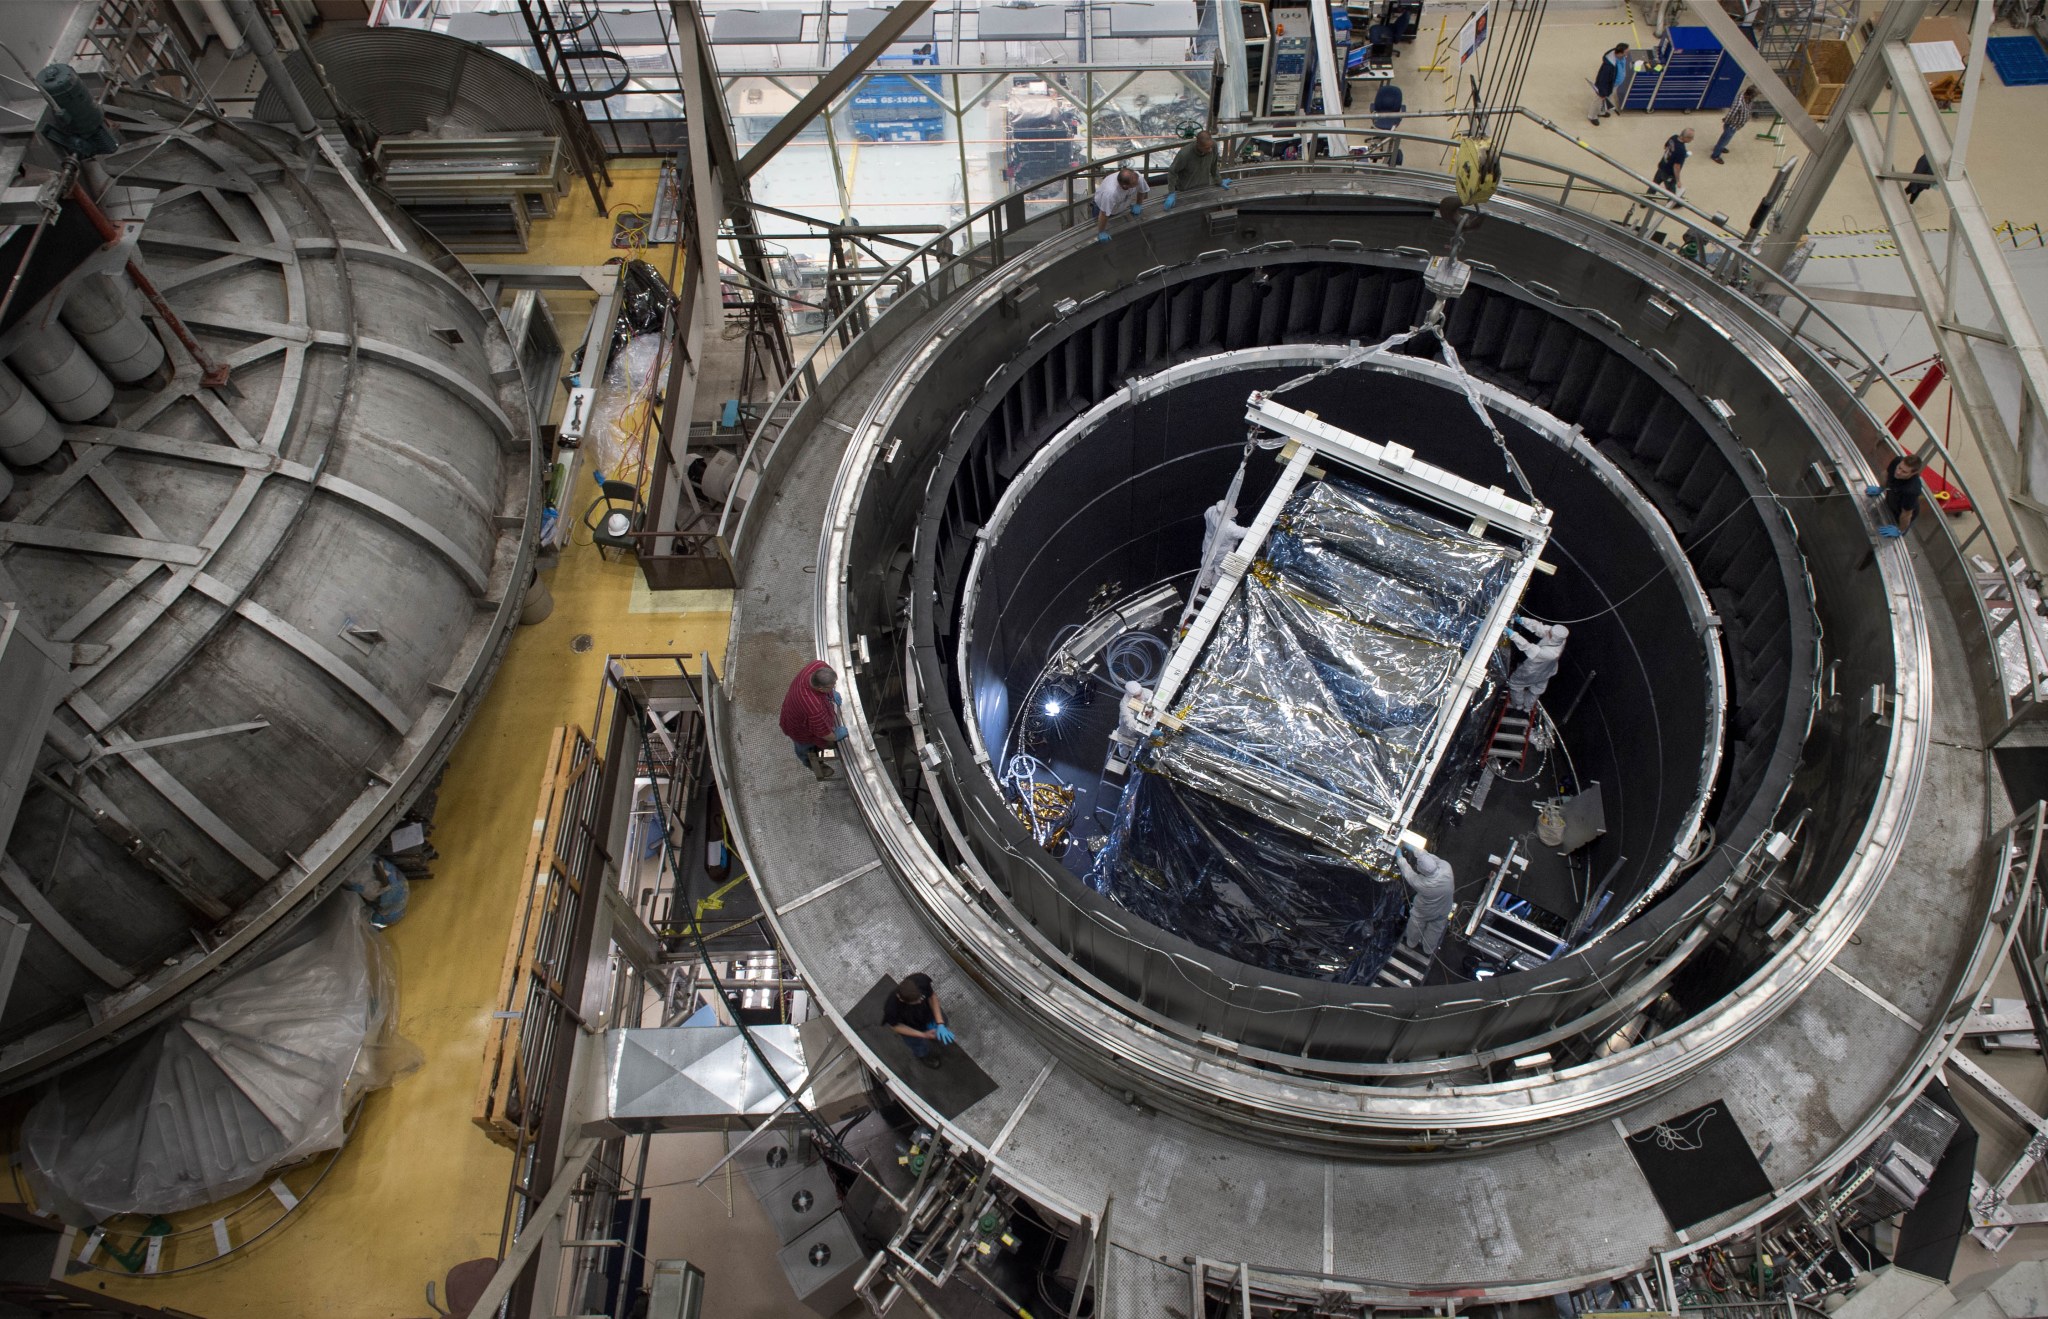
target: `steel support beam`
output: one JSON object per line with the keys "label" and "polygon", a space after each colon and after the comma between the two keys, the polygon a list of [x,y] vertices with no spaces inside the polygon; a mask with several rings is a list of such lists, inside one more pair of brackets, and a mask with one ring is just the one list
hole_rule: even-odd
{"label": "steel support beam", "polygon": [[1824,140],[1812,153],[1788,191],[1781,210],[1759,252],[1762,262],[1781,272],[1805,236],[1825,196],[1852,147],[1847,126],[1848,117],[1857,110],[1868,110],[1885,85],[1886,76],[1880,52],[1885,43],[1903,39],[1924,15],[1926,6],[1916,0],[1891,0],[1876,20],[1870,42],[1853,68],[1828,118]]}
{"label": "steel support beam", "polygon": [[1713,0],[1686,0],[1686,6],[1700,22],[1708,28],[1795,133],[1811,151],[1821,152],[1828,136],[1799,103],[1794,94],[1720,5]]}
{"label": "steel support beam", "polygon": [[[1876,182],[1876,195],[1896,244],[1899,256],[1946,369],[1953,396],[1992,478],[1989,484],[2022,552],[2030,565],[2048,563],[2048,515],[2036,501],[2019,498],[2024,486],[2024,459],[2019,445],[2006,428],[1970,337],[1958,331],[1943,313],[1946,293],[1941,273],[1897,182]],[[1853,114],[1848,123],[1866,167],[1874,172],[1881,167],[1883,148],[1882,134],[1868,110]]]}
{"label": "steel support beam", "polygon": [[1995,7],[1981,4],[1976,7],[1972,24],[1962,100],[1959,108],[1950,160],[1949,177],[1959,177],[1964,167],[1978,100],[1978,91],[1987,61],[1989,28]]}
{"label": "steel support beam", "polygon": [[[1949,210],[1949,259],[1937,297],[1922,299],[1931,323],[1967,352],[1975,352],[1974,335],[1958,332],[1959,317],[1954,295],[1965,256],[1981,284],[1992,313],[1993,326],[2017,365],[2021,388],[2017,417],[2009,431],[1995,410],[1988,415],[1999,423],[1992,433],[1979,432],[1980,444],[1993,440],[2017,460],[2017,483],[2010,487],[2015,502],[2024,506],[2040,537],[2023,543],[2029,561],[2037,570],[2048,563],[2037,551],[2048,550],[2048,350],[1998,246],[1996,232],[1966,172],[1960,165],[1939,113],[1905,43],[1892,41],[1881,51],[1901,103],[1920,142]],[[1903,254],[1906,245],[1899,221],[1918,231],[1910,211],[1903,206],[1886,214]],[[1890,182],[1877,185],[1881,199],[1900,185]],[[1865,130],[1875,144],[1875,123],[1866,117]],[[1870,147],[1858,140],[1868,158]],[[1952,372],[1956,364],[1945,350]]]}
{"label": "steel support beam", "polygon": [[[269,82],[275,85],[297,130],[302,136],[317,133],[320,128],[304,97],[291,77],[280,54],[266,14],[253,0],[230,0],[230,10],[259,61]],[[366,207],[374,217],[377,213],[375,207]]]}
{"label": "steel support beam", "polygon": [[[721,182],[721,189],[711,194],[699,187],[697,205],[701,211],[709,196],[722,208],[712,211],[712,230],[721,218],[730,221],[742,264],[758,281],[768,281],[765,252],[755,234],[751,195],[740,162],[724,100],[721,80],[702,21],[703,5],[684,0],[671,0],[688,127],[691,135],[693,176],[697,158],[703,154]],[[710,255],[716,246],[701,247],[703,267],[708,273],[713,267]],[[715,282],[710,287],[715,298]]]}
{"label": "steel support beam", "polygon": [[932,7],[932,0],[899,0],[877,26],[815,84],[737,163],[741,179],[750,178],[854,82],[869,71],[875,60]]}
{"label": "steel support beam", "polygon": [[[1318,76],[1323,97],[1325,113],[1330,116],[1343,116],[1342,96],[1345,71],[1337,69],[1333,24],[1329,4],[1317,2],[1312,5],[1313,27],[1318,59]],[[1330,134],[1333,139],[1331,154],[1339,156],[1348,155],[1352,140],[1348,135]],[[1330,127],[1343,127],[1340,119]],[[1342,3],[1344,0],[1330,0],[1330,3]]]}
{"label": "steel support beam", "polygon": [[542,1201],[530,1217],[469,1312],[480,1315],[493,1315],[506,1300],[543,1240],[555,1226],[568,1206],[571,1193],[597,1153],[599,1141],[585,1137],[572,1146]]}

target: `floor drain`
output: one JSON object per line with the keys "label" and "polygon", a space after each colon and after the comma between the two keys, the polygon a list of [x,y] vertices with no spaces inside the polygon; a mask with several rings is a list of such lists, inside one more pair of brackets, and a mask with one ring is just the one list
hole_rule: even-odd
{"label": "floor drain", "polygon": [[587,633],[575,635],[570,644],[571,650],[576,653],[586,653],[592,650],[594,643],[593,637]]}

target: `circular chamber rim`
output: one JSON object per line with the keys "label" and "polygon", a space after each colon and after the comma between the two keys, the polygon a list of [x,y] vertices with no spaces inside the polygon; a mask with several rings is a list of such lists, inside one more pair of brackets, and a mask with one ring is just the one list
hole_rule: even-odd
{"label": "circular chamber rim", "polygon": [[[973,691],[969,666],[974,611],[979,597],[981,568],[1019,505],[1062,458],[1119,411],[1193,382],[1264,368],[1331,368],[1379,372],[1418,380],[1514,419],[1540,438],[1573,455],[1626,508],[1658,548],[1698,634],[1705,635],[1719,625],[1715,610],[1667,519],[1612,461],[1584,440],[1582,431],[1516,395],[1432,360],[1382,351],[1363,356],[1357,344],[1288,343],[1224,351],[1183,361],[1146,376],[1134,378],[1053,434],[1013,477],[977,537],[960,596],[956,673],[960,692]],[[1684,845],[1697,836],[1725,753],[1727,690],[1725,658],[1717,640],[1703,642],[1707,670],[1706,719],[1709,743],[1691,803],[1680,822],[1670,854],[1640,895],[1606,921],[1580,948],[1596,945],[1661,894],[1684,862]],[[983,738],[978,720],[959,717],[984,771],[995,761]],[[1122,997],[1046,943],[1040,951],[1070,964],[1069,973],[1112,999]],[[913,720],[923,732],[922,710]],[[1140,1005],[1131,1005],[1151,1018],[1156,1016]]]}
{"label": "circular chamber rim", "polygon": [[[1192,1041],[1122,1012],[1023,952],[1014,927],[1023,922],[960,832],[932,775],[941,750],[924,736],[916,665],[908,663],[905,696],[918,763],[944,830],[965,858],[957,874],[919,829],[876,746],[858,682],[847,684],[847,739],[841,744],[851,790],[888,868],[950,948],[1056,1052],[1173,1097],[1189,1116],[1253,1121],[1274,1142],[1397,1142],[1424,1136],[1436,1147],[1475,1148],[1587,1122],[1671,1085],[1733,1049],[1773,1020],[1823,974],[1850,938],[1894,863],[1925,769],[1928,671],[1918,584],[1879,554],[1895,658],[1895,716],[1879,782],[1861,818],[1851,862],[1837,875],[1828,900],[1737,987],[1668,1032],[1555,1072],[1473,1084],[1410,1075],[1407,1084],[1375,1085],[1316,1071],[1316,1060],[1274,1058],[1293,1073],[1247,1061],[1260,1053],[1219,1039]],[[1075,230],[1047,240],[985,275],[981,287],[949,305],[896,361],[856,425],[835,476],[820,534],[816,615],[820,654],[846,672],[862,667],[848,610],[854,530],[870,475],[893,457],[892,422],[917,383],[936,368],[947,346],[1058,262],[1088,255],[1093,234]],[[1851,476],[1861,469],[1853,442],[1790,361],[1735,311],[1717,317],[1701,309],[1722,294],[1709,284],[1688,298],[1670,286],[1700,280],[1664,255],[1542,203],[1501,194],[1487,204],[1495,224],[1516,224],[1600,255],[1604,262],[1662,290],[1773,379],[1809,421],[1808,432],[1834,465]],[[1321,180],[1316,201],[1340,192],[1360,201],[1431,204],[1448,191],[1417,179]],[[1245,180],[1232,194],[1233,202],[1299,196],[1297,179]],[[1364,249],[1341,238],[1329,244],[1283,244],[1295,252],[1324,245],[1331,261],[1357,260]],[[1484,1059],[1476,1052],[1428,1064],[1439,1071],[1471,1070]],[[1420,269],[1425,251],[1372,249]],[[1137,278],[1167,278],[1171,266],[1149,269]],[[1197,271],[1201,256],[1179,267]]]}

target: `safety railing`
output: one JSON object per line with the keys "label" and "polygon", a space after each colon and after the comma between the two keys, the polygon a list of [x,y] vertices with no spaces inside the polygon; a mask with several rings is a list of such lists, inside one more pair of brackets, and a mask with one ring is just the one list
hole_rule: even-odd
{"label": "safety railing", "polygon": [[[1996,693],[2000,728],[2048,700],[2048,648],[2026,615],[2033,577],[2015,549],[2006,546],[1961,476],[1945,442],[1892,373],[1794,283],[1758,258],[1723,215],[1706,212],[1532,111],[1517,107],[1488,113],[1495,122],[1507,115],[1527,122],[1628,179],[1623,185],[1560,161],[1504,150],[1502,165],[1536,171],[1534,177],[1504,177],[1503,186],[1527,201],[1550,202],[1536,193],[1556,189],[1556,206],[1638,237],[1647,251],[1674,262],[1685,259],[1647,238],[1662,221],[1680,226],[1698,250],[1689,266],[1750,302],[1761,322],[1841,368],[1846,363],[1859,399],[1882,383],[1909,414],[1920,440],[1892,442],[1898,452],[1914,451],[1948,474],[1970,508],[1939,521],[1959,565],[1980,564],[1980,571],[1943,582],[1953,597],[1966,586],[1997,666],[2004,633],[2017,626],[2023,674],[2003,674]],[[848,299],[762,411],[743,452],[734,490],[763,489],[779,436],[803,431],[836,396],[825,374],[845,358],[870,359],[857,338],[835,355],[830,347],[859,328],[870,338],[893,318],[878,313],[874,302],[885,289],[891,294],[890,314],[929,310],[1002,268],[1021,240],[1039,241],[1074,228],[1103,172],[1126,165],[1156,175],[1183,144],[1175,142],[1097,159],[983,205],[909,253]],[[1371,125],[1371,114],[1217,133],[1226,162],[1262,141],[1327,137],[1368,140],[1378,155],[1406,147],[1456,149],[1457,138]],[[1345,154],[1304,160],[1235,160],[1236,169],[1264,176],[1307,171],[1415,175],[1421,171]],[[745,555],[755,499],[727,504],[717,530],[733,563]],[[1469,111],[1403,112],[1402,120],[1466,120]],[[1993,619],[1986,589],[2015,603],[2006,617]],[[1825,328],[1849,354],[1809,336],[1809,327]],[[1759,299],[1783,299],[1798,304],[1792,319]],[[1625,205],[1620,218],[1600,212]],[[1048,206],[1044,193],[1060,194]]]}

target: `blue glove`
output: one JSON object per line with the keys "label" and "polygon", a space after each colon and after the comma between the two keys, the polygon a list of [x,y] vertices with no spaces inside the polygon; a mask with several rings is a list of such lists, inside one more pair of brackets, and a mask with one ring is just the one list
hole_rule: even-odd
{"label": "blue glove", "polygon": [[833,704],[837,707],[843,705],[842,695],[835,691],[832,695]]}
{"label": "blue glove", "polygon": [[1133,217],[1143,216],[1143,208],[1142,204],[1134,203],[1131,209],[1131,213]]}
{"label": "blue glove", "polygon": [[847,737],[848,731],[844,725],[836,725],[833,731],[832,737],[835,742],[843,740]]}
{"label": "blue glove", "polygon": [[1103,231],[1097,233],[1095,241],[1099,243],[1107,243],[1111,241],[1111,237],[1107,231]]}
{"label": "blue glove", "polygon": [[1177,193],[1170,191],[1165,196],[1162,203],[1162,209],[1169,212],[1173,209],[1177,201]]}
{"label": "blue glove", "polygon": [[955,1034],[945,1025],[941,1023],[934,1026],[934,1034],[939,1044],[949,1046],[955,1043]]}
{"label": "blue glove", "polygon": [[1232,182],[1227,179],[1223,179],[1218,182],[1220,187],[1227,190],[1232,187]]}
{"label": "blue glove", "polygon": [[1900,539],[1904,533],[1896,526],[1887,524],[1879,528],[1879,535],[1887,539]]}
{"label": "blue glove", "polygon": [[1883,493],[1880,487],[1875,485],[1865,486],[1865,492],[1867,496],[1875,498],[1879,496]]}

